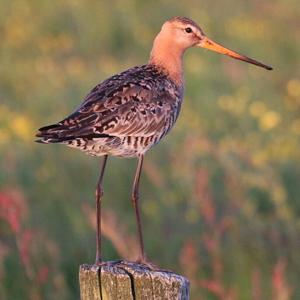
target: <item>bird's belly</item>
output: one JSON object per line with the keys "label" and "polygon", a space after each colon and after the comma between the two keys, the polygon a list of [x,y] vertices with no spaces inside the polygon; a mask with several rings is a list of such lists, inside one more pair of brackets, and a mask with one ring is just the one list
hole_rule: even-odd
{"label": "bird's belly", "polygon": [[156,135],[146,137],[140,136],[134,137],[136,136],[116,137],[100,138],[88,139],[78,138],[71,141],[65,143],[70,147],[75,148],[89,155],[94,156],[100,156],[107,155],[125,157],[136,157],[146,152],[160,140],[162,136]]}

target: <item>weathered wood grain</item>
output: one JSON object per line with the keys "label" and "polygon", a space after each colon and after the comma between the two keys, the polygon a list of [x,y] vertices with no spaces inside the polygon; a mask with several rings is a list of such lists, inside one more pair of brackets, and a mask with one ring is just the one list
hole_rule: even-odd
{"label": "weathered wood grain", "polygon": [[184,277],[167,270],[151,269],[148,266],[130,262],[120,261],[108,262],[100,266],[94,265],[89,265],[85,264],[80,266],[79,276],[81,300],[153,300],[165,300],[169,299],[176,300],[189,300],[189,281]]}

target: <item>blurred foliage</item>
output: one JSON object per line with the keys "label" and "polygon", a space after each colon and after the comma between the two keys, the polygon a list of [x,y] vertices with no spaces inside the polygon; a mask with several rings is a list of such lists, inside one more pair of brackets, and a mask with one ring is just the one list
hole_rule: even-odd
{"label": "blurred foliage", "polygon": [[[185,57],[186,93],[181,115],[175,127],[165,140],[147,155],[143,178],[141,203],[146,247],[149,258],[164,268],[169,268],[190,277],[192,299],[300,299],[300,241],[300,167],[300,14],[298,0],[278,1],[217,1],[150,1],[124,0],[108,1],[90,0],[44,1],[0,0],[0,169],[0,299],[77,299],[79,294],[77,276],[79,264],[94,261],[94,189],[99,169],[99,160],[63,146],[55,145],[43,146],[33,142],[36,129],[60,120],[74,110],[88,91],[100,81],[131,66],[145,63],[154,37],[166,19],[175,15],[187,16],[199,22],[208,36],[225,45],[274,66],[271,72],[206,51],[195,49],[189,50]],[[108,160],[108,167],[105,179],[104,218],[104,256],[106,260],[122,257],[133,259],[135,251],[135,220],[129,199],[135,161],[113,158]]]}

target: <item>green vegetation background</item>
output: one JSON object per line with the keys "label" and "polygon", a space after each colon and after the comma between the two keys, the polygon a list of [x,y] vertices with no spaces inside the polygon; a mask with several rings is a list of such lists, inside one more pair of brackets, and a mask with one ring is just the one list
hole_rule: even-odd
{"label": "green vegetation background", "polygon": [[[233,49],[274,66],[274,71],[270,72],[205,50],[190,49],[185,56],[186,93],[181,115],[173,131],[147,155],[141,186],[141,203],[147,256],[157,264],[188,276],[191,281],[192,299],[300,299],[300,183],[300,58],[300,19],[299,0],[208,1],[156,1],[120,0],[116,1],[76,0],[10,1],[0,0],[0,236],[0,299],[79,299],[77,275],[79,263],[93,263],[95,251],[94,189],[99,169],[99,160],[60,145],[42,145],[34,143],[34,135],[37,128],[60,120],[76,108],[90,89],[108,76],[147,61],[153,38],[167,18],[177,15],[189,16],[200,24],[209,37]],[[136,160],[112,158],[108,162],[105,183],[103,232],[105,236],[103,251],[105,261],[125,257],[133,260],[136,253],[135,223],[130,201],[130,191]]]}

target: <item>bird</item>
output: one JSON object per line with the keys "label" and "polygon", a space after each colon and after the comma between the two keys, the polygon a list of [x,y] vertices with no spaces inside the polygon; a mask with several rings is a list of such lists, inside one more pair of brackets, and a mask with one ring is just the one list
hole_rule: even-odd
{"label": "bird", "polygon": [[102,184],[108,156],[114,156],[126,158],[137,158],[137,164],[132,187],[131,199],[135,213],[139,251],[137,262],[143,263],[147,262],[145,254],[139,205],[139,187],[144,157],[147,151],[163,139],[174,125],[179,115],[184,94],[183,55],[188,48],[195,47],[205,48],[272,71],[271,67],[225,47],[209,39],[197,23],[186,17],[177,16],[169,19],[164,23],[154,40],[148,63],[128,69],[105,80],[93,88],[84,99],[82,103],[74,112],[58,123],[40,128],[36,134],[37,142],[46,144],[53,143],[63,144],[78,149],[91,156],[102,157],[100,164],[100,174],[97,182],[95,195],[97,224],[96,229],[96,264],[102,264],[101,243],[101,205],[103,194],[103,188]]}

